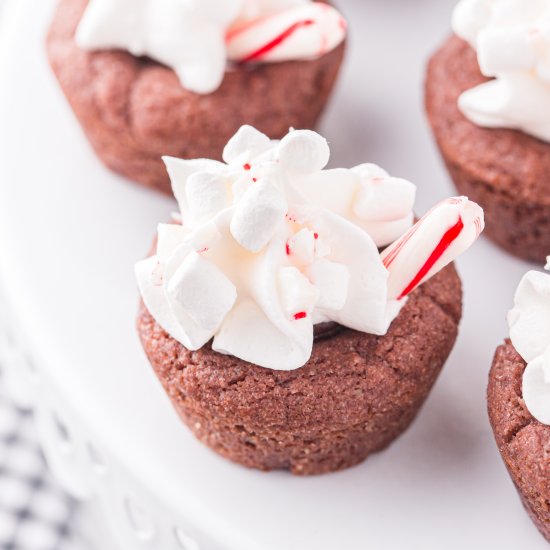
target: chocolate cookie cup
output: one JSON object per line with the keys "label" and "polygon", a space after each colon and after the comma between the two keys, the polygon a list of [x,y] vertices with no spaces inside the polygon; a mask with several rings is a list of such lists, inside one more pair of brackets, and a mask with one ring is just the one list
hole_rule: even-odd
{"label": "chocolate cookie cup", "polygon": [[331,152],[325,139],[310,130],[294,130],[277,142],[250,127],[242,127],[228,143],[223,152],[224,163],[202,160],[165,159],[181,213],[181,224],[160,224],[154,254],[136,264],[136,276],[142,299],[137,328],[145,353],[181,418],[200,440],[227,459],[261,470],[286,469],[299,475],[319,474],[350,467],[387,446],[410,425],[430,391],[455,342],[461,314],[461,283],[451,262],[473,244],[483,229],[483,211],[465,197],[454,197],[440,203],[414,224],[415,187],[410,181],[392,177],[377,165],[363,164],[351,169],[325,169]]}
{"label": "chocolate cookie cup", "polygon": [[351,467],[365,460],[370,454],[383,450],[410,426],[431,390],[454,345],[461,316],[461,282],[453,266],[449,266],[415,291],[385,336],[376,336],[340,327],[338,333],[316,339],[310,359],[304,367],[291,371],[279,371],[263,368],[241,360],[214,352],[209,345],[197,351],[189,351],[164,331],[142,304],[137,325],[142,344],[153,368],[181,418],[199,440],[224,457],[245,466],[262,470],[285,469],[296,475],[322,474]]}
{"label": "chocolate cookie cup", "polygon": [[282,137],[290,127],[314,127],[329,98],[341,65],[345,48],[344,44],[316,59],[300,61],[237,65],[226,73],[221,85],[214,93],[200,94],[184,89],[173,70],[148,58],[134,56],[124,51],[84,51],[75,44],[75,33],[89,0],[60,0],[47,39],[47,53],[54,72],[74,112],[97,155],[112,170],[148,187],[170,194],[170,183],[161,159],[162,154],[188,158],[218,158],[224,145],[242,124],[252,124],[274,137]]}
{"label": "chocolate cookie cup", "polygon": [[453,35],[431,59],[428,66],[425,88],[425,104],[430,124],[446,166],[459,192],[468,196],[483,207],[486,215],[486,234],[497,244],[512,254],[526,260],[541,262],[550,251],[550,196],[547,191],[550,169],[550,145],[519,130],[483,128],[469,121],[458,108],[458,98],[463,92],[489,80],[481,74],[475,50],[467,42]]}
{"label": "chocolate cookie cup", "polygon": [[526,363],[509,340],[497,349],[489,376],[488,395],[488,408],[490,420],[498,448],[510,475],[531,518],[544,537],[550,542],[550,426],[541,423],[527,410],[522,391],[522,380],[526,367]]}

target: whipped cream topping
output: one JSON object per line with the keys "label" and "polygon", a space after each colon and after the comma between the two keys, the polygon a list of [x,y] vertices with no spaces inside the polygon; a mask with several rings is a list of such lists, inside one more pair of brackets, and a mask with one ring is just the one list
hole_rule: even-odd
{"label": "whipped cream topping", "polygon": [[459,107],[466,117],[476,124],[483,127],[519,129],[544,141],[550,141],[550,0],[461,0],[455,10],[453,17],[453,28],[456,34],[468,42],[476,50],[481,72],[493,80],[466,91],[459,97]]}
{"label": "whipped cream topping", "polygon": [[324,3],[307,0],[90,0],[76,33],[77,44],[85,50],[110,49],[124,49],[136,56],[148,56],[172,68],[185,88],[200,94],[212,93],[221,85],[228,62],[239,63],[305,60],[317,58],[337,47],[346,36],[346,22],[334,8]]}
{"label": "whipped cream topping", "polygon": [[[527,364],[523,377],[523,398],[526,406],[531,414],[543,424],[550,425],[550,274],[534,271],[530,271],[525,275],[520,283],[515,296],[514,307],[509,313],[508,318],[510,329],[510,338],[515,348]],[[550,269],[550,263],[545,268]]]}
{"label": "whipped cream topping", "polygon": [[[391,177],[377,165],[365,164],[352,169],[324,169],[331,155],[326,140],[312,131],[292,131],[280,141],[273,141],[250,126],[243,126],[227,144],[222,161],[165,159],[181,213],[182,225],[159,225],[157,254],[137,264],[136,273],[144,303],[159,325],[187,348],[195,351],[213,339],[212,348],[269,369],[290,370],[303,366],[311,356],[315,323],[332,321],[356,330],[383,336],[407,300],[407,295],[471,245],[483,228],[483,210],[463,197],[446,200],[412,226],[415,188],[409,181]],[[393,242],[380,256],[379,249]]]}

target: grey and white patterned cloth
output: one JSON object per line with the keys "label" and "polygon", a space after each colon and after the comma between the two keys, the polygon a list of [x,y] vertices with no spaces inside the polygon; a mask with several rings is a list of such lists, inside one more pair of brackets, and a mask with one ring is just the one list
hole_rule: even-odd
{"label": "grey and white patterned cloth", "polygon": [[18,409],[6,394],[5,383],[0,373],[0,550],[78,550],[71,538],[71,528],[75,514],[75,503],[55,482],[48,470],[37,442],[31,413]]}

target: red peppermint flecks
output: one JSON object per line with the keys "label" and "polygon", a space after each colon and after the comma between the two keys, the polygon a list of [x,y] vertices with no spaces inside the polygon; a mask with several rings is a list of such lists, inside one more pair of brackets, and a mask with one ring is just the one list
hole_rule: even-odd
{"label": "red peppermint flecks", "polygon": [[319,237],[318,233],[314,233],[314,238],[316,241]]}
{"label": "red peppermint flecks", "polygon": [[207,247],[205,247],[197,251],[197,254],[201,254],[205,253],[210,249]]}
{"label": "red peppermint flecks", "polygon": [[304,311],[302,311],[295,314],[294,317],[295,320],[299,320],[303,319],[307,317],[307,313]]}
{"label": "red peppermint flecks", "polygon": [[244,170],[248,171],[251,170],[251,165],[249,163],[245,163],[243,166]]}
{"label": "red peppermint flecks", "polygon": [[291,255],[291,248],[289,243],[288,240],[285,246],[286,252],[286,253],[288,256]]}

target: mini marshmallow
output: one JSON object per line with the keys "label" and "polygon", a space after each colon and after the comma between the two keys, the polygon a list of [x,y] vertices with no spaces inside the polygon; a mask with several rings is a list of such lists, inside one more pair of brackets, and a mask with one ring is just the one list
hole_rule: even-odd
{"label": "mini marshmallow", "polygon": [[297,190],[304,195],[307,200],[313,204],[327,209],[346,218],[350,218],[352,205],[362,181],[359,176],[351,170],[338,168],[336,169],[327,169],[309,174],[305,175],[297,175],[292,178]]}
{"label": "mini marshmallow", "polygon": [[189,233],[187,229],[180,225],[170,224],[159,224],[157,234],[158,234],[157,241],[156,255],[160,262],[166,262]]}
{"label": "mini marshmallow", "polygon": [[283,310],[287,313],[289,317],[298,320],[305,318],[310,315],[314,308],[319,297],[319,290],[311,284],[307,277],[303,274],[295,267],[283,267],[278,269],[278,282],[279,294]]}
{"label": "mini marshmallow", "polygon": [[230,226],[231,234],[240,245],[251,252],[256,253],[263,249],[274,235],[280,223],[284,220],[288,207],[286,200],[281,191],[267,180],[267,178],[259,181],[246,192],[236,207]]}
{"label": "mini marshmallow", "polygon": [[317,303],[318,308],[330,310],[341,310],[344,306],[347,299],[350,276],[348,268],[344,265],[324,259],[319,259],[307,269],[307,275],[320,293],[319,299]]}
{"label": "mini marshmallow", "polygon": [[327,165],[330,155],[330,150],[326,139],[315,132],[308,130],[297,130],[292,131],[283,138],[279,144],[278,157],[279,162],[284,169],[291,173],[300,174],[306,174],[316,172],[321,170]]}
{"label": "mini marshmallow", "polygon": [[390,177],[387,171],[375,164],[371,163],[364,163],[359,165],[352,168],[351,171],[360,177],[363,181],[369,181],[375,179],[385,179]]}
{"label": "mini marshmallow", "polygon": [[410,215],[414,206],[416,191],[416,186],[410,182],[400,178],[387,177],[382,179],[371,178],[367,180],[362,178],[362,186],[353,204],[353,211],[356,216],[362,220],[388,222],[402,219]]}
{"label": "mini marshmallow", "polygon": [[186,218],[189,214],[189,209],[186,188],[188,180],[192,175],[199,172],[218,173],[223,173],[227,167],[221,162],[205,159],[199,159],[187,160],[164,156],[163,160],[170,178],[172,185],[172,190],[177,201],[181,214]]}
{"label": "mini marshmallow", "polygon": [[226,184],[226,180],[222,175],[206,172],[198,172],[193,174],[187,179],[186,192],[187,201],[191,216],[198,221],[202,221],[210,218],[229,205],[229,196]]}
{"label": "mini marshmallow", "polygon": [[306,266],[312,264],[315,256],[315,236],[313,232],[306,228],[304,228],[290,238],[287,242],[287,253],[295,265]]}
{"label": "mini marshmallow", "polygon": [[264,152],[272,146],[272,142],[266,135],[249,125],[243,125],[229,141],[225,147],[223,153],[223,160],[228,164],[232,164],[241,159],[247,160]]}
{"label": "mini marshmallow", "polygon": [[495,76],[502,72],[529,70],[536,64],[536,55],[533,41],[529,40],[526,28],[512,29],[508,28],[492,28],[484,29],[479,35],[477,46],[479,64],[482,73],[487,76]]}
{"label": "mini marshmallow", "polygon": [[452,18],[452,27],[455,33],[470,44],[475,49],[479,32],[486,26],[490,19],[494,3],[493,0],[460,0],[454,10]]}
{"label": "mini marshmallow", "polygon": [[178,268],[168,283],[167,288],[167,294],[171,301],[203,329],[209,331],[216,331],[235,303],[237,296],[237,289],[218,267],[195,252],[191,252]]}

